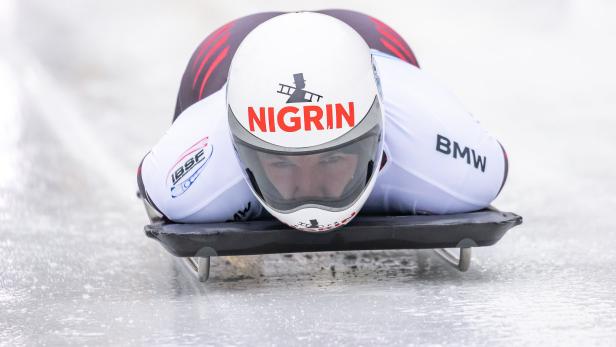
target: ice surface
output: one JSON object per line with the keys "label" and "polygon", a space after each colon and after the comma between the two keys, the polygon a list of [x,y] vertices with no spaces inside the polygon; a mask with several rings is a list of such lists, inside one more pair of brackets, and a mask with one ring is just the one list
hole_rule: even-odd
{"label": "ice surface", "polygon": [[523,215],[525,224],[511,230],[495,247],[474,249],[474,261],[468,273],[457,273],[429,251],[358,252],[214,258],[210,283],[203,285],[195,281],[183,266],[141,231],[147,217],[135,195],[134,173],[139,160],[169,125],[179,81],[191,51],[206,34],[231,19],[256,11],[308,8],[274,0],[262,6],[249,2],[215,6],[199,2],[125,1],[4,1],[0,7],[0,306],[0,345],[54,345],[303,344],[582,345],[613,345],[616,338],[616,245],[614,208],[616,204],[616,71],[615,67],[616,4],[607,1],[477,2],[436,1],[425,4],[368,2],[312,1],[309,8],[351,7],[385,20],[409,40],[423,68],[451,87],[477,119],[505,145],[510,157],[509,181],[494,205]]}

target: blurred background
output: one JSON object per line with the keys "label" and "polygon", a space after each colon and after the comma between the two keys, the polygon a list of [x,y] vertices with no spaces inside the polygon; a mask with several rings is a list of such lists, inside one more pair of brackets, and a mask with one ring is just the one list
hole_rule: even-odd
{"label": "blurred background", "polygon": [[[185,1],[84,1],[0,0],[0,346],[51,345],[307,344],[578,345],[612,345],[616,339],[616,270],[614,208],[616,204],[616,70],[613,65],[616,60],[616,3],[608,1],[355,1],[243,1],[225,2]],[[142,232],[147,220],[140,201],[135,196],[137,163],[170,125],[180,79],[191,53],[205,36],[230,20],[258,11],[344,8],[363,12],[386,22],[408,41],[423,68],[453,90],[471,112],[507,149],[510,160],[509,179],[494,206],[524,216],[524,224],[512,230],[494,247],[474,249],[474,261],[468,273],[457,273],[429,251],[354,252],[214,258],[210,283],[199,284],[178,261]]]}

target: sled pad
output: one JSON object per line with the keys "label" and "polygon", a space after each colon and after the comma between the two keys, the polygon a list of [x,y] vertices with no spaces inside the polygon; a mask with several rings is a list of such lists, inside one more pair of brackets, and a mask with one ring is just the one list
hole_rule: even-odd
{"label": "sled pad", "polygon": [[289,227],[276,220],[258,220],[254,221],[200,224],[183,224],[164,222],[157,222],[145,226],[145,232],[148,237],[158,240],[169,252],[178,257],[200,257],[305,252],[401,249],[468,248],[494,245],[511,228],[522,223],[522,217],[510,212],[502,212],[491,208],[475,212],[445,215],[371,216],[359,216],[346,226],[331,231],[315,233],[300,231]]}

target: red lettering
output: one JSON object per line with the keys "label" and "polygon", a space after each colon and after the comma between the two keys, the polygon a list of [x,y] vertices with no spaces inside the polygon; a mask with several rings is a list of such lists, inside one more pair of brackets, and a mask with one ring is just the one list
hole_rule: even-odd
{"label": "red lettering", "polygon": [[348,112],[344,108],[342,104],[337,104],[335,105],[336,109],[336,128],[342,128],[342,118],[344,117],[345,120],[349,127],[353,127],[354,125],[354,104],[353,102],[349,102],[349,107]]}
{"label": "red lettering", "polygon": [[341,221],[340,222],[341,225],[343,225],[349,222],[352,218],[352,217],[356,215],[356,212],[353,212],[350,216],[346,218]]}
{"label": "red lettering", "polygon": [[267,130],[266,126],[265,111],[264,107],[260,107],[259,110],[259,115],[258,117],[255,111],[252,107],[248,107],[248,113],[249,127],[251,132],[255,132],[255,122],[261,131],[265,132]]}
{"label": "red lettering", "polygon": [[271,132],[275,132],[276,130],[275,126],[274,113],[274,108],[272,107],[268,107],[268,113],[269,127],[269,131]]}
{"label": "red lettering", "polygon": [[332,106],[331,104],[327,104],[326,107],[326,113],[327,125],[327,129],[333,129],[333,117]]}
{"label": "red lettering", "polygon": [[348,107],[340,103],[334,104],[325,104],[325,111],[322,106],[314,105],[309,105],[303,106],[303,116],[296,114],[301,111],[298,107],[290,106],[286,106],[280,109],[277,113],[274,107],[259,107],[258,115],[254,107],[248,107],[248,116],[249,128],[252,133],[259,129],[262,132],[275,132],[277,123],[280,130],[287,132],[295,132],[303,128],[305,131],[331,129],[339,129],[345,127],[355,127],[355,121],[354,102],[348,102]]}
{"label": "red lettering", "polygon": [[[312,130],[311,124],[312,122],[317,130],[324,130],[323,126],[321,123],[321,119],[323,115],[323,109],[318,106],[310,105],[308,106],[304,106],[304,124],[305,130]],[[311,117],[311,113],[313,114]]]}
{"label": "red lettering", "polygon": [[301,121],[301,117],[297,116],[289,117],[289,119],[292,123],[292,125],[285,123],[284,117],[287,113],[291,113],[295,114],[300,110],[296,107],[292,106],[286,106],[281,109],[278,113],[277,119],[278,121],[278,125],[280,129],[286,132],[294,132],[300,130],[302,126]]}

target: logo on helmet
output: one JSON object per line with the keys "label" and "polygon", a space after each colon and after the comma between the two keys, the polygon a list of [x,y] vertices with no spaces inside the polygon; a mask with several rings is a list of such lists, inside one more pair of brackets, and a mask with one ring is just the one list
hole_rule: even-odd
{"label": "logo on helmet", "polygon": [[340,103],[334,104],[326,104],[324,108],[318,105],[306,105],[301,108],[290,106],[286,106],[278,110],[273,107],[259,107],[257,112],[254,107],[248,107],[248,114],[249,128],[250,132],[255,132],[258,130],[262,132],[275,132],[279,131],[288,132],[295,132],[300,130],[309,131],[331,129],[351,128],[355,126],[355,117],[354,102],[348,102],[347,106]]}
{"label": "logo on helmet", "polygon": [[303,73],[297,73],[293,75],[295,87],[281,83],[279,83],[280,88],[277,93],[290,96],[286,102],[287,103],[312,102],[319,102],[323,95],[321,95],[304,90],[305,86],[305,81],[303,77]]}
{"label": "logo on helmet", "polygon": [[357,212],[353,211],[350,215],[346,217],[341,220],[326,224],[320,224],[317,219],[310,219],[308,223],[301,221],[293,225],[289,225],[293,228],[308,231],[317,231],[319,232],[326,231],[346,225],[348,223],[356,216]]}
{"label": "logo on helmet", "polygon": [[[355,102],[349,102],[345,105],[341,103],[321,105],[317,104],[305,105],[301,107],[287,106],[277,109],[273,107],[248,107],[248,120],[250,132],[275,132],[279,131],[288,132],[340,129],[346,127],[351,128],[355,126]],[[304,90],[306,84],[302,73],[293,74],[295,87],[279,83],[280,88],[277,93],[290,96],[285,103],[319,102],[324,96]]]}

